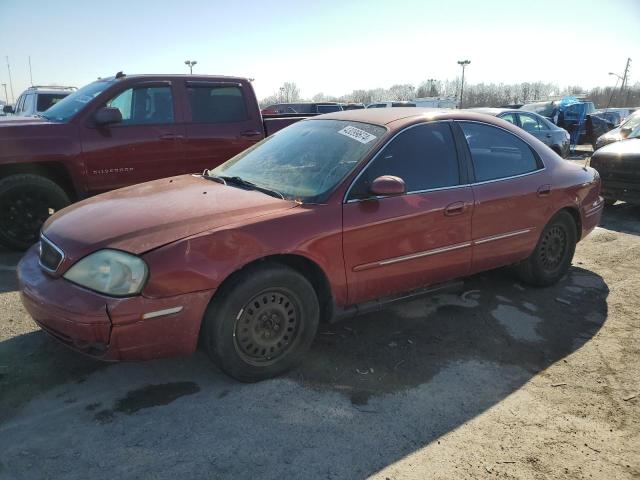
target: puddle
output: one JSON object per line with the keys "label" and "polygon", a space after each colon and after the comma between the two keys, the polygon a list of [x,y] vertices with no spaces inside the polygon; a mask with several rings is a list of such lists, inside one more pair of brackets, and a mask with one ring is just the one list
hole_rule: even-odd
{"label": "puddle", "polygon": [[540,318],[521,311],[516,307],[509,305],[499,305],[496,309],[491,312],[493,316],[506,330],[509,335],[516,340],[531,341],[539,341],[543,340],[536,330],[537,325],[541,322]]}
{"label": "puddle", "polygon": [[114,411],[128,414],[132,414],[142,409],[169,404],[183,396],[195,394],[200,391],[200,387],[194,382],[175,382],[155,385],[151,385],[135,390],[129,391],[125,397],[117,401]]}

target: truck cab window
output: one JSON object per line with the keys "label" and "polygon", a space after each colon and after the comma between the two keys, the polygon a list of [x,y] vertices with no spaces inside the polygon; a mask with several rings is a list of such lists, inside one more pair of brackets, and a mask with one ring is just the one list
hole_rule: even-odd
{"label": "truck cab window", "polygon": [[210,86],[188,85],[187,91],[191,112],[192,122],[197,123],[226,123],[241,122],[248,119],[248,114],[243,93],[241,88],[237,86],[224,86],[214,85]]}

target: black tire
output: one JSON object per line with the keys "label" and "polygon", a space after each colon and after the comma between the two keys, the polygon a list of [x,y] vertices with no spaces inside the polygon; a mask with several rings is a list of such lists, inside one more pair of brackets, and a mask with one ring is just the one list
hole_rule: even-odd
{"label": "black tire", "polygon": [[314,339],[319,321],[319,303],[315,290],[305,277],[291,268],[275,263],[266,263],[258,266],[250,267],[234,276],[217,292],[205,313],[201,332],[203,345],[209,356],[225,373],[242,382],[255,382],[281,375],[298,365]]}
{"label": "black tire", "polygon": [[538,286],[548,286],[556,283],[566,274],[571,265],[577,240],[577,228],[573,217],[567,211],[560,211],[550,220],[541,233],[539,240],[532,254],[525,260],[516,266],[516,272],[523,281]]}
{"label": "black tire", "polygon": [[43,224],[52,213],[65,207],[70,204],[70,199],[62,188],[50,179],[34,174],[16,174],[0,179],[0,244],[12,249],[25,250],[38,241],[40,230]]}

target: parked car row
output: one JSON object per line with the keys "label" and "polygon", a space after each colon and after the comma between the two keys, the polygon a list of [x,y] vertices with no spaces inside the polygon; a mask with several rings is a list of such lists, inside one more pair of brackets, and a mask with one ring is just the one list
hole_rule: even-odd
{"label": "parked car row", "polygon": [[[300,120],[203,174],[183,174],[128,187],[86,199],[53,214],[43,225],[39,245],[29,249],[17,268],[23,303],[38,325],[61,342],[81,352],[105,360],[140,360],[193,353],[199,343],[227,374],[242,381],[255,381],[279,375],[295,367],[312,343],[320,321],[331,321],[379,309],[391,303],[455,286],[457,278],[511,264],[522,280],[535,285],[552,285],[567,273],[577,243],[599,223],[603,208],[598,172],[562,159],[520,126],[527,121],[517,115],[515,123],[469,110],[423,110],[409,107],[342,111]],[[74,130],[90,129],[90,154],[117,136],[122,142],[106,156],[81,158],[92,171],[128,152],[128,119],[143,118],[141,130],[153,124],[155,134],[184,135],[180,142],[197,135],[189,154],[212,155],[219,143],[207,144],[206,129],[192,119],[233,118],[224,125],[229,133],[237,122],[263,136],[267,128],[261,121],[250,85],[241,79],[165,78],[134,77],[97,83],[47,112],[52,135],[69,127],[61,119],[75,109]],[[186,114],[179,124],[183,130],[166,132],[164,119]],[[156,150],[142,157],[141,163],[161,154]],[[217,157],[206,160],[215,166]]]}

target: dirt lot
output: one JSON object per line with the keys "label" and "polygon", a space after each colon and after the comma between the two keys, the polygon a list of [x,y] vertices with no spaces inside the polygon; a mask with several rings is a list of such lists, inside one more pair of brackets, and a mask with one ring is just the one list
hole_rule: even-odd
{"label": "dirt lot", "polygon": [[57,344],[34,326],[21,306],[14,279],[17,255],[0,251],[0,479],[205,478],[377,478],[381,479],[468,478],[583,478],[606,479],[640,478],[640,293],[640,208],[620,203],[606,210],[601,228],[579,244],[571,273],[554,288],[534,289],[518,283],[507,268],[468,278],[462,295],[447,294],[413,302],[344,323],[324,326],[303,366],[285,378],[249,385],[238,384],[217,371],[200,352],[188,358],[139,363],[107,365],[89,360]]}

